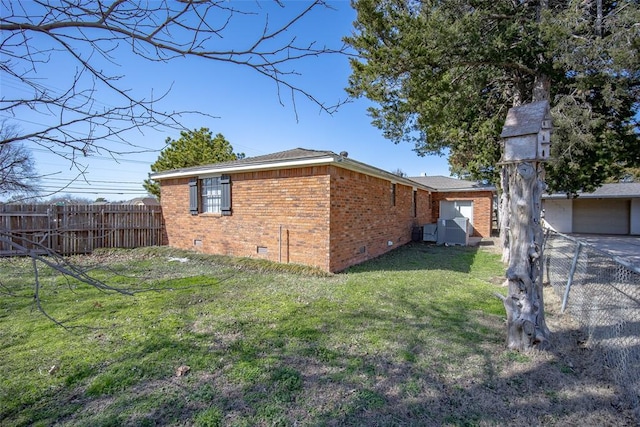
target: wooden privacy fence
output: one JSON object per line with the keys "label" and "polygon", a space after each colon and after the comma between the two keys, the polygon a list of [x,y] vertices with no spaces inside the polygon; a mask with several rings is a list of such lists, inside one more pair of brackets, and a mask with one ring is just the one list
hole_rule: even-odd
{"label": "wooden privacy fence", "polygon": [[35,205],[8,204],[0,206],[0,256],[19,255],[25,252],[20,247],[44,253],[48,249],[64,255],[89,253],[97,248],[130,248],[146,246],[162,245],[164,241],[164,224],[160,206],[109,205]]}

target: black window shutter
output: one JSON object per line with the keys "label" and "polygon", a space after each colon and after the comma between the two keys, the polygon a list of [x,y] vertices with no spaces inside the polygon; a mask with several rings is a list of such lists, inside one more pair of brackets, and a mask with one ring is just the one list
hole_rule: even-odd
{"label": "black window shutter", "polygon": [[198,182],[197,178],[191,178],[189,181],[189,210],[192,215],[198,215]]}
{"label": "black window shutter", "polygon": [[231,179],[229,175],[222,175],[220,180],[221,186],[221,214],[227,216],[231,215],[232,211],[231,206],[232,206],[231,201]]}

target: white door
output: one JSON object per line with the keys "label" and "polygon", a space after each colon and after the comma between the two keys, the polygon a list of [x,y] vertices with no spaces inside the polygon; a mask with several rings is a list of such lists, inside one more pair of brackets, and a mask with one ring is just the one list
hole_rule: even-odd
{"label": "white door", "polygon": [[453,219],[459,217],[464,217],[468,218],[470,226],[473,226],[473,200],[456,200],[452,201],[440,201],[440,219]]}

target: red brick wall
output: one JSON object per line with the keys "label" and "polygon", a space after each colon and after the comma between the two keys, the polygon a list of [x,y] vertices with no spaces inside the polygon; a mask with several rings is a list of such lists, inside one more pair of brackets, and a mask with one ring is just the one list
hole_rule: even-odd
{"label": "red brick wall", "polygon": [[232,216],[208,214],[190,215],[188,178],[163,180],[161,184],[163,213],[167,232],[167,243],[173,247],[196,250],[208,253],[265,258],[273,261],[304,264],[335,272],[382,254],[410,241],[412,227],[429,222],[432,216],[430,194],[423,190],[417,190],[417,216],[413,217],[413,187],[396,184],[396,205],[392,206],[390,181],[332,166],[320,166],[281,170],[231,174]]}
{"label": "red brick wall", "polygon": [[202,252],[247,257],[258,257],[280,262],[286,262],[310,265],[329,270],[329,179],[326,166],[284,170],[231,174],[232,196],[232,216],[224,216],[209,214],[189,215],[188,178],[181,179],[163,180],[161,184],[162,194],[161,200],[166,224],[169,245],[177,248],[198,250]]}
{"label": "red brick wall", "polygon": [[479,237],[491,237],[493,204],[493,193],[490,191],[475,191],[473,192],[441,192],[432,194],[432,216],[430,222],[434,223],[437,222],[440,210],[440,201],[473,200],[473,231],[472,236]]}
{"label": "red brick wall", "polygon": [[426,223],[431,216],[428,191],[418,190],[417,198],[418,206],[417,210],[418,216],[414,218],[413,199],[413,187],[396,183],[395,207],[392,202],[391,188],[392,184],[390,181],[339,168],[331,167],[331,271],[340,271],[347,267],[375,257],[407,243],[411,240],[412,227]]}

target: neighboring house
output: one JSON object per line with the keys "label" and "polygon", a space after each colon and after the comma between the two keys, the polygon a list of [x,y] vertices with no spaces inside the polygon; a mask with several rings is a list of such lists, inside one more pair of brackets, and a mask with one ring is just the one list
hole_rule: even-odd
{"label": "neighboring house", "polygon": [[348,158],[347,154],[298,148],[278,153],[215,164],[154,173],[151,178],[160,181],[161,203],[166,226],[167,242],[170,246],[209,253],[262,258],[279,262],[312,265],[327,271],[336,272],[375,257],[411,241],[413,228],[433,221],[431,193],[429,188],[419,183]]}
{"label": "neighboring house", "polygon": [[495,190],[494,186],[483,185],[476,182],[441,176],[421,176],[408,178],[432,189],[432,223],[440,219],[452,219],[458,217],[468,217],[471,228],[470,235],[476,237],[491,237]]}
{"label": "neighboring house", "polygon": [[143,206],[159,206],[160,204],[157,198],[153,197],[139,197],[132,199],[122,203],[128,205]]}
{"label": "neighboring house", "polygon": [[568,199],[565,194],[543,194],[543,203],[544,219],[548,227],[556,231],[564,233],[608,234],[619,235],[640,235],[640,183],[614,183],[612,184],[605,184],[592,193],[579,193],[577,198]]}

